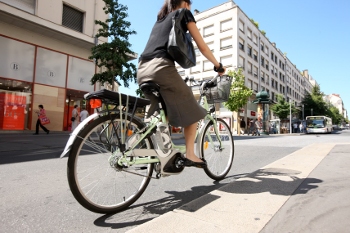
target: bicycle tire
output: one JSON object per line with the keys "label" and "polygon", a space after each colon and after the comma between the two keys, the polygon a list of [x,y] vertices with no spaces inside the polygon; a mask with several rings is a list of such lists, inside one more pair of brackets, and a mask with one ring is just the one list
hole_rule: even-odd
{"label": "bicycle tire", "polygon": [[[118,169],[110,164],[109,158],[111,158],[111,153],[118,148],[115,135],[116,133],[112,127],[111,122],[117,127],[121,125],[120,115],[118,114],[100,116],[87,125],[77,136],[72,145],[68,160],[67,173],[70,190],[77,201],[85,208],[93,212],[106,214],[119,212],[125,209],[135,202],[144,192],[150,181],[153,171],[154,164],[149,164],[133,166],[126,168]],[[145,124],[140,120],[134,117],[131,123],[133,134],[136,130],[144,128]],[[137,147],[150,149],[154,148],[150,138],[145,138]],[[125,122],[125,115],[122,115],[123,123],[129,123],[130,116],[127,117],[127,122]],[[131,171],[139,174],[128,173]],[[129,135],[129,138],[133,135]]]}
{"label": "bicycle tire", "polygon": [[217,124],[219,136],[221,139],[223,147],[224,148],[220,149],[220,144],[215,133],[214,128],[214,123],[211,121],[207,124],[200,139],[200,152],[201,158],[207,162],[207,165],[204,169],[205,173],[211,178],[218,181],[224,179],[230,170],[233,162],[234,156],[234,141],[229,127],[225,121],[218,118],[216,122]]}

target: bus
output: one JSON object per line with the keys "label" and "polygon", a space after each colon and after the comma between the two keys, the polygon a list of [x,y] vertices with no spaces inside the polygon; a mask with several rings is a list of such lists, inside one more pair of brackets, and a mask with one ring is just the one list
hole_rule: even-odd
{"label": "bus", "polygon": [[307,116],[306,119],[306,133],[331,133],[332,131],[332,119],[328,117],[324,116]]}

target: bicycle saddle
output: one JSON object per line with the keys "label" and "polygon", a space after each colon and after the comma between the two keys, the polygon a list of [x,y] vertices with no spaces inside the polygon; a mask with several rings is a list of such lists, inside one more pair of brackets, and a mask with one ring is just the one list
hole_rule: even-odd
{"label": "bicycle saddle", "polygon": [[157,103],[161,102],[162,104],[162,106],[166,113],[165,103],[159,92],[161,90],[160,89],[159,85],[151,81],[150,81],[148,82],[147,82],[140,84],[140,88],[141,90],[144,94],[146,98],[150,100],[151,104],[150,103],[150,107],[147,113],[147,118],[148,118],[154,114],[159,108],[159,104]]}

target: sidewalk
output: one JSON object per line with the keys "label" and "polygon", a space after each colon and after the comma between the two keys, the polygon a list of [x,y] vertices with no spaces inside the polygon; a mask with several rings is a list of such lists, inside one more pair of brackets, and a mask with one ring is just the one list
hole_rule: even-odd
{"label": "sidewalk", "polygon": [[348,232],[350,227],[350,185],[350,174],[347,170],[350,166],[350,143],[348,144],[314,144],[301,149],[256,171],[202,197],[135,228],[128,233],[147,232],[161,233],[166,232],[245,232],[249,233],[262,232],[266,233],[271,232]]}

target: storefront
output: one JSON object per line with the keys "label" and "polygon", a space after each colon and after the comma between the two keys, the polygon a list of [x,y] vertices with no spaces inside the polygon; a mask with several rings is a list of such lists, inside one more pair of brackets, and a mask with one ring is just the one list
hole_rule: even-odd
{"label": "storefront", "polygon": [[11,38],[0,36],[0,50],[2,54],[0,58],[0,130],[34,130],[37,119],[35,111],[38,109],[38,105],[43,105],[51,122],[48,128],[53,131],[69,130],[69,121],[71,113],[71,109],[76,103],[80,107],[85,107],[89,108],[83,100],[83,95],[94,90],[94,86],[90,84],[90,80],[95,72],[95,66],[92,61],[38,46]]}

